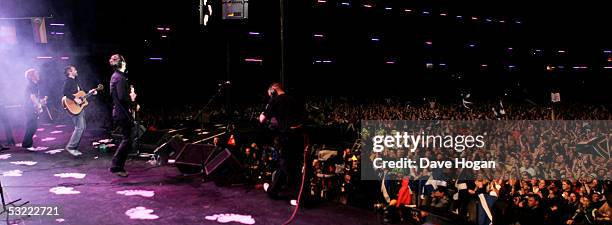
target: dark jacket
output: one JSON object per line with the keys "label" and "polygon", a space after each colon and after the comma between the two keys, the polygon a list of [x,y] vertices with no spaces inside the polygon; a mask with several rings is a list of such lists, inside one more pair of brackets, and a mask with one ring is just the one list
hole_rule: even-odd
{"label": "dark jacket", "polygon": [[125,74],[119,71],[115,71],[112,76],[110,82],[110,90],[111,96],[113,103],[113,111],[112,115],[114,120],[127,120],[131,119],[131,115],[129,111],[131,103],[131,99],[129,95],[130,91],[130,88]]}

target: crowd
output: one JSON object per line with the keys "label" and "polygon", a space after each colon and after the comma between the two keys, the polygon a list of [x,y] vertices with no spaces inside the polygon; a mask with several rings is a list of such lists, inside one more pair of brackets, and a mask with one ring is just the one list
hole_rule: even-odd
{"label": "crowd", "polygon": [[[487,217],[485,212],[475,213],[470,208],[482,208],[481,193],[490,203],[489,208],[493,224],[609,224],[612,213],[607,202],[612,198],[609,194],[612,159],[577,149],[577,144],[599,138],[606,141],[606,147],[611,134],[609,125],[605,122],[612,119],[609,105],[559,104],[538,105],[527,103],[511,103],[494,102],[467,104],[459,102],[452,104],[424,101],[418,103],[386,99],[379,101],[357,102],[346,99],[312,99],[305,101],[309,124],[321,127],[336,127],[339,132],[353,133],[355,137],[363,137],[362,120],[397,120],[422,121],[426,120],[487,122],[498,121],[494,128],[467,123],[473,128],[472,132],[489,132],[486,148],[461,153],[442,148],[432,148],[412,153],[399,149],[365,155],[353,146],[344,146],[333,164],[316,156],[312,163],[314,173],[311,180],[311,195],[334,200],[347,204],[365,204],[355,199],[363,198],[366,182],[360,181],[361,170],[374,170],[361,164],[361,156],[393,158],[401,156],[432,159],[459,157],[502,162],[497,170],[465,171],[461,172],[448,170],[390,170],[376,171],[380,179],[376,185],[377,201],[389,210],[396,210],[395,219],[415,224],[424,224],[430,222],[433,214],[448,218],[460,218],[449,224],[465,221],[477,222],[476,216]],[[195,119],[213,122],[220,119],[235,118],[245,121],[253,121],[260,111],[261,105],[234,107],[228,112],[222,104],[207,110],[196,118],[201,107],[185,107],[172,110],[166,109],[141,112],[141,120],[150,128],[170,127],[185,120]],[[274,157],[270,146],[255,147],[248,143],[247,159],[255,164],[256,158],[266,158],[265,166],[269,167]],[[566,122],[561,120],[594,120],[603,122],[584,123],[580,121]],[[555,120],[559,122],[536,124],[527,120],[549,121]],[[417,206],[421,211],[406,210],[409,205]],[[406,197],[406,189],[410,190],[410,198]],[[433,130],[448,128],[441,125]],[[440,183],[430,182],[433,178]],[[333,179],[327,176],[334,173]],[[319,145],[318,150],[326,148]]]}

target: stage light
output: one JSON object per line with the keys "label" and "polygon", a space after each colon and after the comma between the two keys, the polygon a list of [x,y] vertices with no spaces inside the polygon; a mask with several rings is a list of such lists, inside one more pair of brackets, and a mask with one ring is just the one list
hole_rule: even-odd
{"label": "stage light", "polygon": [[426,41],[425,44],[428,45],[432,45],[433,44],[432,41]]}
{"label": "stage light", "polygon": [[492,19],[488,18],[484,20],[487,22],[492,22]]}
{"label": "stage light", "polygon": [[385,7],[385,10],[389,10],[388,11],[393,9],[390,7]]}
{"label": "stage light", "polygon": [[157,27],[156,29],[160,31],[163,31],[165,29],[162,27]]}
{"label": "stage light", "polygon": [[350,6],[350,3],[348,2],[342,2],[341,5],[346,6]]}
{"label": "stage light", "polygon": [[316,33],[312,35],[315,37],[313,38],[317,38],[321,39],[325,37],[324,34]]}
{"label": "stage light", "polygon": [[260,58],[245,58],[244,61],[246,62],[250,62],[261,63],[264,61]]}
{"label": "stage light", "polygon": [[370,39],[372,40],[371,41],[375,42],[379,42],[381,40],[378,38],[374,37]]}
{"label": "stage light", "polygon": [[325,0],[317,0],[317,3],[323,3],[321,4],[326,3],[328,2]]}
{"label": "stage light", "polygon": [[251,32],[247,33],[250,35],[257,36],[261,34],[258,32]]}
{"label": "stage light", "polygon": [[443,12],[438,15],[442,16],[447,16],[448,14],[444,12]]}
{"label": "stage light", "polygon": [[571,68],[578,70],[583,69],[588,69],[588,67],[586,66],[575,66]]}
{"label": "stage light", "polygon": [[516,20],[515,22],[516,24],[520,24],[523,23],[519,20]]}
{"label": "stage light", "polygon": [[165,35],[161,35],[161,38],[167,38],[167,36]]}
{"label": "stage light", "polygon": [[363,7],[367,8],[371,8],[374,7],[370,4],[364,4]]}
{"label": "stage light", "polygon": [[566,51],[564,50],[558,50],[558,53],[566,53]]}
{"label": "stage light", "polygon": [[475,21],[478,20],[478,17],[473,16],[473,17],[470,18]]}
{"label": "stage light", "polygon": [[507,21],[503,20],[500,20],[499,23],[505,23]]}
{"label": "stage light", "polygon": [[548,65],[546,67],[547,72],[548,70],[549,72],[554,70],[556,68],[554,66]]}
{"label": "stage light", "polygon": [[423,11],[422,14],[425,15],[430,15],[430,12],[428,11]]}
{"label": "stage light", "polygon": [[54,57],[48,56],[37,56],[37,59],[51,59]]}
{"label": "stage light", "polygon": [[164,59],[160,57],[150,57],[149,60],[156,61],[161,61]]}
{"label": "stage light", "polygon": [[603,53],[606,54],[612,54],[612,50],[604,50]]}
{"label": "stage light", "polygon": [[607,69],[612,69],[612,66],[605,66],[602,68]]}
{"label": "stage light", "polygon": [[65,24],[54,23],[52,23],[48,25],[52,26],[65,26]]}
{"label": "stage light", "polygon": [[464,17],[460,15],[459,15],[455,17],[458,19],[462,19]]}
{"label": "stage light", "polygon": [[434,65],[433,63],[429,62],[426,63],[426,68],[429,69],[433,69]]}
{"label": "stage light", "polygon": [[64,56],[60,58],[63,60],[67,60],[70,58],[66,56]]}
{"label": "stage light", "polygon": [[413,12],[412,11],[411,9],[404,9],[404,12],[409,13]]}
{"label": "stage light", "polygon": [[389,60],[389,61],[384,62],[387,64],[395,64],[395,61],[393,61]]}

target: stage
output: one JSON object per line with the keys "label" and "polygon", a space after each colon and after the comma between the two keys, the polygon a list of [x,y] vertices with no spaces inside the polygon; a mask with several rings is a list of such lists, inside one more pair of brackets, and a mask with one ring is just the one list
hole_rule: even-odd
{"label": "stage", "polygon": [[[18,147],[0,152],[0,177],[7,202],[20,198],[31,203],[24,206],[59,206],[59,216],[32,217],[11,221],[6,224],[200,224],[218,224],[236,219],[242,222],[230,222],[226,224],[281,224],[290,217],[293,209],[286,200],[270,200],[262,190],[248,189],[244,186],[218,187],[212,182],[202,182],[202,178],[195,176],[184,176],[173,166],[157,166],[149,164],[146,159],[132,159],[125,164],[130,176],[126,178],[118,177],[107,171],[115,148],[105,153],[93,148],[92,143],[109,137],[103,129],[88,129],[83,136],[80,149],[84,154],[77,158],[62,150],[73,129],[70,125],[41,124],[34,140],[35,146],[40,147],[38,152],[30,152]],[[375,213],[368,210],[331,203],[325,203],[311,209],[300,209],[293,224],[378,224]],[[20,132],[15,132],[16,141],[21,142]],[[236,214],[232,218],[222,214]],[[13,215],[10,219],[19,219]],[[3,221],[6,215],[1,215]]]}

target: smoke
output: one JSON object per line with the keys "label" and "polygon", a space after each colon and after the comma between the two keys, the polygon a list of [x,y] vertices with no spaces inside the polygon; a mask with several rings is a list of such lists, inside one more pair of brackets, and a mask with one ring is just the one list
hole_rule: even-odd
{"label": "smoke", "polygon": [[[23,127],[23,105],[27,103],[25,89],[28,83],[24,76],[24,72],[30,68],[36,69],[40,77],[39,87],[41,96],[49,96],[48,104],[49,110],[55,122],[63,121],[68,118],[61,105],[62,88],[65,77],[64,68],[68,65],[75,65],[79,73],[79,79],[83,89],[88,89],[99,83],[99,77],[93,73],[88,59],[80,56],[87,56],[87,53],[79,49],[86,49],[75,45],[74,36],[72,26],[76,26],[73,11],[69,1],[19,0],[1,0],[0,5],[0,28],[0,51],[0,107],[9,106],[6,110],[13,127]],[[46,31],[48,43],[36,43],[34,30],[31,21],[31,17],[45,17]],[[50,121],[45,112],[41,117],[41,123]],[[103,107],[96,107],[94,102],[90,107],[98,109]],[[79,43],[83,46],[87,43]],[[92,117],[97,115],[88,115]]]}

